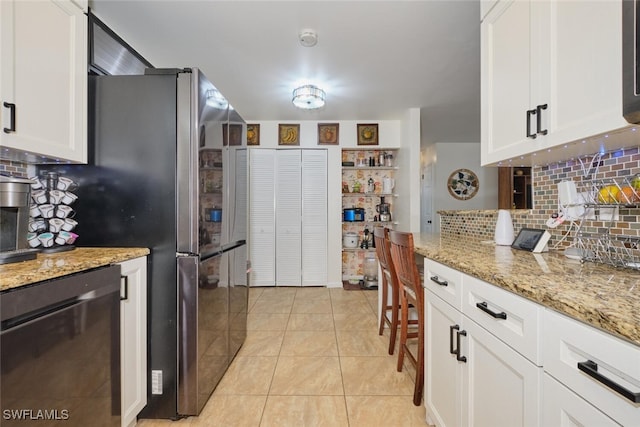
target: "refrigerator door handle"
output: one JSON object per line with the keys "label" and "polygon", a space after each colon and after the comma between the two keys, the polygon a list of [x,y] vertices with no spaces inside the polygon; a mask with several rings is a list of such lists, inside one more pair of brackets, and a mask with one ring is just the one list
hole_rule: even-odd
{"label": "refrigerator door handle", "polygon": [[185,256],[177,258],[178,308],[178,353],[177,357],[178,363],[178,414],[198,414],[198,379],[197,375],[198,351],[197,345],[198,337],[198,266],[199,260],[197,256]]}

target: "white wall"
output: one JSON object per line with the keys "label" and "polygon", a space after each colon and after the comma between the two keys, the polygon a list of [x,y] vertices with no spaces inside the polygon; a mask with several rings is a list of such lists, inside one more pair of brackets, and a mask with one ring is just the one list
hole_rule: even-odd
{"label": "white wall", "polygon": [[408,110],[403,120],[376,120],[366,121],[338,120],[329,122],[339,123],[339,146],[318,145],[317,125],[319,121],[274,121],[246,120],[250,124],[260,124],[260,145],[249,147],[251,150],[263,148],[278,148],[287,149],[287,146],[278,146],[278,124],[300,123],[300,145],[292,148],[327,148],[328,174],[328,243],[328,287],[342,287],[342,191],[341,148],[357,148],[357,123],[378,123],[379,131],[379,146],[365,147],[369,149],[388,148],[400,148],[397,164],[399,168],[395,188],[399,195],[395,202],[394,221],[398,222],[398,229],[413,231],[419,231],[420,199],[420,112],[417,108]]}
{"label": "white wall", "polygon": [[[437,210],[470,210],[497,209],[498,203],[498,169],[494,167],[480,167],[480,143],[446,143],[442,142],[428,146],[423,152],[423,161],[426,165],[431,164],[433,173],[432,204],[433,232],[438,233],[440,229],[440,220]],[[447,182],[450,175],[453,171],[462,168],[466,168],[476,173],[479,181],[479,189],[477,194],[469,200],[458,200],[450,195],[447,188]]]}

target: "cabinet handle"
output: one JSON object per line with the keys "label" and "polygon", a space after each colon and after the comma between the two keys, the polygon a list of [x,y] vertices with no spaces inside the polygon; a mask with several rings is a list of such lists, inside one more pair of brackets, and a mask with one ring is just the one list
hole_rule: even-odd
{"label": "cabinet handle", "polygon": [[535,115],[536,114],[536,110],[534,109],[532,110],[527,110],[526,127],[526,137],[528,138],[535,139],[537,138],[537,134],[533,133],[531,133],[531,115]]}
{"label": "cabinet handle", "polygon": [[614,391],[620,394],[634,403],[640,403],[640,392],[635,393],[629,390],[598,372],[598,364],[590,360],[583,362],[578,362],[577,366],[579,370],[585,373]]}
{"label": "cabinet handle", "polygon": [[3,105],[5,108],[9,108],[10,118],[10,126],[11,127],[7,128],[6,127],[3,129],[5,133],[11,133],[16,131],[15,110],[15,104],[6,102],[4,102]]}
{"label": "cabinet handle", "polygon": [[451,326],[450,327],[450,354],[458,354],[458,350],[454,350],[453,343],[453,336],[454,330],[459,330],[459,325],[453,325]]}
{"label": "cabinet handle", "polygon": [[456,354],[456,359],[461,362],[465,363],[468,361],[467,360],[466,356],[460,356],[460,341],[461,341],[460,337],[462,336],[466,336],[467,334],[465,330],[460,331],[456,332],[457,335],[456,340],[456,347],[457,345]]}
{"label": "cabinet handle", "polygon": [[476,303],[476,307],[488,314],[494,318],[499,319],[507,319],[507,314],[504,312],[497,313],[489,309],[488,306],[487,302]]}
{"label": "cabinet handle", "polygon": [[537,128],[537,134],[546,135],[547,135],[548,131],[547,129],[543,130],[541,130],[541,126],[542,126],[541,122],[542,110],[546,110],[548,106],[548,104],[544,104],[542,105],[538,105],[536,108],[537,116],[536,120]]}
{"label": "cabinet handle", "polygon": [[439,280],[438,276],[436,275],[437,276],[432,276],[431,275],[430,280],[436,283],[441,286],[448,286],[448,282],[446,280],[444,281]]}
{"label": "cabinet handle", "polygon": [[128,298],[128,276],[122,275],[121,275],[121,282],[125,283],[124,284],[124,296],[121,296],[120,299],[121,301],[129,299]]}

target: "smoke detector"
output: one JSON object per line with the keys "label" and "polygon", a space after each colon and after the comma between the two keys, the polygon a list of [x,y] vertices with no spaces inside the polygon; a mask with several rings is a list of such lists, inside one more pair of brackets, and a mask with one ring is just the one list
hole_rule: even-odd
{"label": "smoke detector", "polygon": [[307,47],[312,47],[316,45],[317,43],[317,35],[315,31],[307,29],[303,30],[299,33],[299,41],[302,46]]}

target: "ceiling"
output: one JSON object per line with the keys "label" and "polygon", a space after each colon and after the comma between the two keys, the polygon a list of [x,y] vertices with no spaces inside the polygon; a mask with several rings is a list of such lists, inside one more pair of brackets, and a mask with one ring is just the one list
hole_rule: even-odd
{"label": "ceiling", "polygon": [[[403,118],[408,108],[421,108],[421,143],[448,142],[480,142],[480,0],[371,1],[361,0],[344,1],[144,0],[89,0],[92,12],[156,67],[199,67],[247,121],[268,120],[280,121],[395,120]],[[325,107],[315,111],[300,111],[291,104],[291,94],[297,83],[316,83],[328,93]],[[299,45],[298,34],[307,28],[317,32],[318,44],[310,48]]]}

